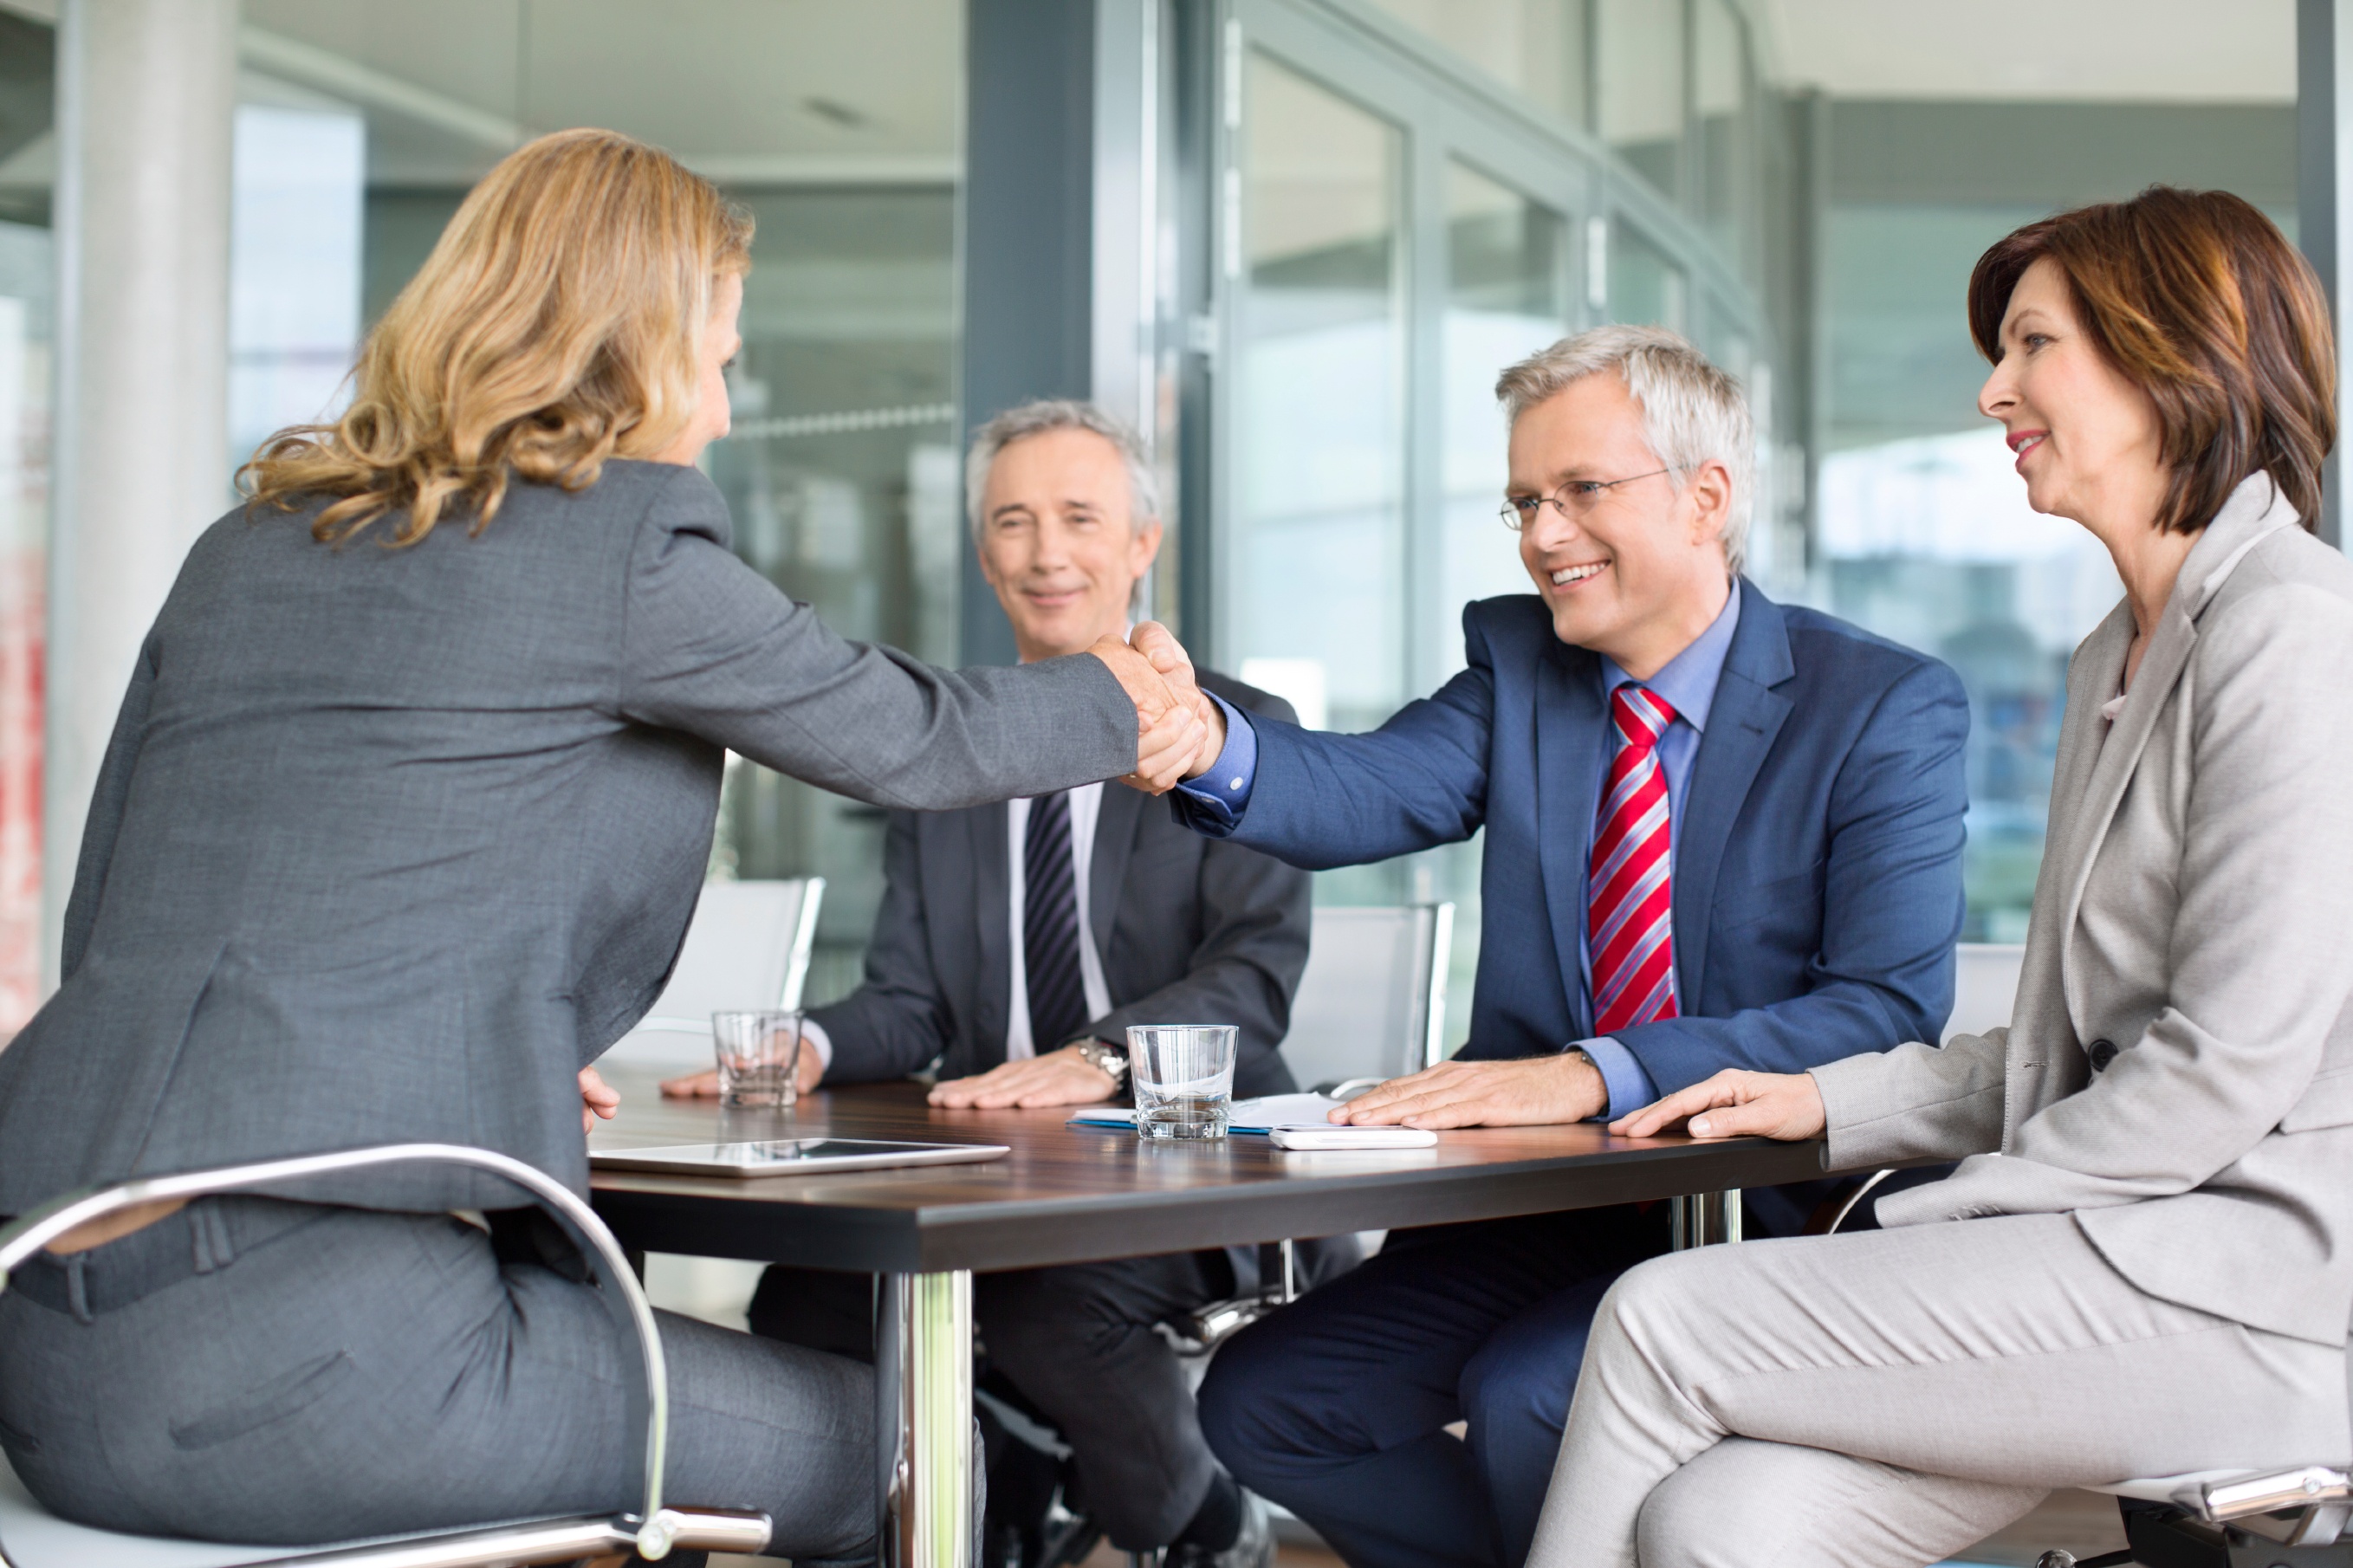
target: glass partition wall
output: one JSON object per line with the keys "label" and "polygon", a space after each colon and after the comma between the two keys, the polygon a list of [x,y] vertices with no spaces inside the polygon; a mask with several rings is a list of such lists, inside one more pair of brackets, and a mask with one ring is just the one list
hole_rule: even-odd
{"label": "glass partition wall", "polygon": [[[1770,339],[1738,258],[1754,251],[1738,231],[1758,206],[1739,156],[1754,92],[1737,12],[1686,27],[1683,4],[1571,0],[1229,0],[1214,72],[1222,131],[1198,153],[1217,165],[1213,285],[1204,303],[1213,327],[1211,526],[1188,530],[1188,547],[1211,552],[1210,662],[1290,700],[1311,726],[1367,730],[1462,668],[1461,608],[1472,599],[1529,591],[1513,534],[1496,518],[1504,485],[1506,430],[1492,390],[1502,367],[1580,327],[1606,321],[1656,322],[1724,340],[1746,359]],[[1448,898],[1459,906],[1447,1044],[1462,1043],[1479,936],[1478,843],[1319,875],[1318,900],[1361,904]],[[1686,83],[1707,85],[1694,115]]]}

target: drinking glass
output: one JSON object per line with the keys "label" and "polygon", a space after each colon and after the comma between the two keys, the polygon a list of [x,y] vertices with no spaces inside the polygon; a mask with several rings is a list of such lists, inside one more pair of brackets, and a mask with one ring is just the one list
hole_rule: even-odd
{"label": "drinking glass", "polygon": [[712,1036],[723,1109],[771,1109],[796,1103],[797,1058],[801,1046],[803,1014],[800,1010],[722,1011],[712,1014]]}
{"label": "drinking glass", "polygon": [[1127,1029],[1138,1134],[1145,1139],[1222,1140],[1227,1136],[1238,1040],[1237,1026],[1133,1026]]}

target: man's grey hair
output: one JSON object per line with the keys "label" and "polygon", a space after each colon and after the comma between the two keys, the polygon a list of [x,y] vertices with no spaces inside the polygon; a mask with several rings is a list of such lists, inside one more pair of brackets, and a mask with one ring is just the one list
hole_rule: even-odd
{"label": "man's grey hair", "polygon": [[1721,461],[1730,475],[1730,499],[1721,535],[1729,569],[1736,575],[1744,567],[1755,478],[1755,440],[1750,410],[1739,383],[1677,333],[1658,327],[1610,325],[1567,338],[1504,369],[1495,386],[1511,422],[1588,375],[1617,371],[1642,413],[1644,440],[1680,489],[1707,461]]}
{"label": "man's grey hair", "polygon": [[1160,517],[1158,479],[1149,453],[1139,436],[1126,424],[1092,403],[1065,399],[1040,399],[1023,404],[996,416],[975,432],[966,458],[965,487],[969,524],[975,546],[982,544],[984,496],[990,469],[997,455],[1007,447],[1021,439],[1058,430],[1084,430],[1106,439],[1118,450],[1126,470],[1131,492],[1132,522],[1135,527]]}

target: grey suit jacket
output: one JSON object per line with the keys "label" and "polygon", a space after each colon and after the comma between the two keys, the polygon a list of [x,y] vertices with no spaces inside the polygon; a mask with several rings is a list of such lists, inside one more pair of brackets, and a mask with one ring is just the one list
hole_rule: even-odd
{"label": "grey suit jacket", "polygon": [[2262,475],[2243,481],[2190,552],[2114,725],[2100,711],[2118,689],[2134,622],[2122,604],[2080,647],[2073,661],[2047,838],[2016,1005],[2008,1028],[1814,1068],[1829,1116],[1829,1158],[1841,1166],[1968,1155],[1952,1177],[1882,1201],[1882,1224],[2065,1211],[2113,1267],[2147,1293],[2257,1328],[2333,1345],[2344,1342],[2353,1303],[2353,564],[2296,527],[2295,515]]}
{"label": "grey suit jacket", "polygon": [[[1090,922],[1114,1010],[1091,1026],[1089,1034],[1119,1043],[1131,1023],[1204,1022],[1240,1026],[1235,1092],[1242,1097],[1289,1091],[1296,1087],[1278,1050],[1310,946],[1310,874],[1229,842],[1207,839],[1178,825],[1165,805],[1128,788],[1104,790],[1090,868]],[[886,889],[860,989],[838,1005],[812,1011],[835,1047],[828,1082],[902,1078],[938,1058],[946,1078],[980,1072],[1003,1061],[1011,987],[1007,811],[1001,802],[947,813],[894,812],[886,841]],[[1205,670],[1201,684],[1238,707],[1292,721],[1294,712],[1281,699]]]}
{"label": "grey suit jacket", "polygon": [[[18,1212],[82,1184],[301,1152],[421,1139],[486,1146],[586,1184],[576,1073],[644,1014],[672,965],[703,878],[725,747],[838,792],[885,805],[943,809],[1105,778],[1134,765],[1135,714],[1108,669],[1092,657],[952,675],[838,637],[730,554],[724,502],[702,475],[676,466],[614,460],[584,493],[519,482],[479,537],[451,520],[410,549],[314,543],[307,515],[230,513],[195,544],[145,645],[97,785],[66,924],[63,986],[0,1058],[0,1214]],[[301,1194],[388,1209],[512,1205],[497,1184],[421,1172],[369,1175]]]}

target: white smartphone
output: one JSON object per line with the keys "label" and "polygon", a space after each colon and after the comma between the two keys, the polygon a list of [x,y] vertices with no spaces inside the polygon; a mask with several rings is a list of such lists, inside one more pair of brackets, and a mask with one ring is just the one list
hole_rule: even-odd
{"label": "white smartphone", "polygon": [[1336,1124],[1324,1127],[1293,1126],[1272,1128],[1269,1136],[1277,1148],[1303,1151],[1394,1149],[1430,1147],[1439,1142],[1436,1131],[1398,1126],[1348,1126]]}

